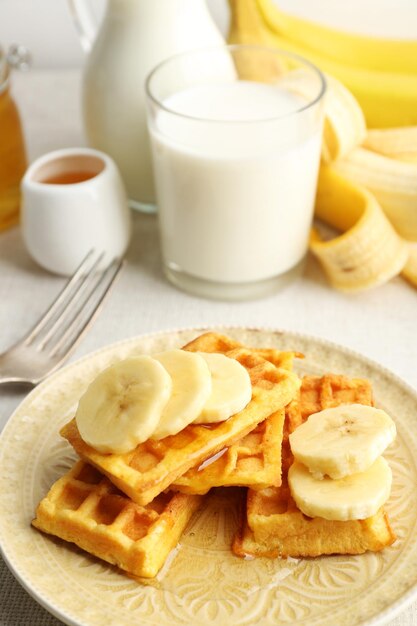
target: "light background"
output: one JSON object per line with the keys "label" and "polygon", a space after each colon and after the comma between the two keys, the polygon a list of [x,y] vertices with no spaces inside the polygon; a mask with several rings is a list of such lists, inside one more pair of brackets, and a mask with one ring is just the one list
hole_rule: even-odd
{"label": "light background", "polygon": [[[16,42],[23,44],[29,48],[33,56],[34,68],[77,67],[82,65],[84,56],[79,43],[66,0],[0,0],[0,44],[4,47]],[[351,31],[376,35],[412,38],[417,39],[417,0],[339,0],[275,0],[279,6],[294,13],[320,22],[334,25]],[[228,17],[227,0],[207,0],[208,6],[223,32],[227,31]],[[107,0],[85,0],[90,3],[98,17],[102,14]],[[159,0],[147,0],[152,3]]]}
{"label": "light background", "polygon": [[[316,263],[311,259],[305,276],[282,292],[264,301],[233,304],[204,301],[175,290],[162,277],[156,234],[152,218],[136,216],[136,245],[131,251],[128,265],[97,321],[73,355],[74,360],[107,343],[127,337],[168,328],[228,323],[249,326],[281,327],[329,339],[366,354],[392,370],[416,388],[415,291],[398,277],[380,288],[355,296],[349,296],[330,289]],[[82,145],[80,102],[80,72],[76,69],[67,71],[34,71],[13,76],[13,90],[25,123],[30,159],[50,150],[71,145]],[[0,44],[6,46],[13,42],[25,44],[32,51],[35,68],[80,68],[84,58],[70,15],[66,0],[0,0]],[[32,263],[25,250],[18,231],[11,230],[2,236],[0,248],[0,352],[8,347],[33,325],[62,285],[61,278],[46,275]],[[400,35],[417,38],[417,0],[277,0],[282,7],[311,18],[361,32]],[[0,626],[58,626],[58,622],[32,601],[16,582],[0,560]],[[17,390],[0,396],[0,429],[24,395]],[[225,29],[228,15],[226,0],[207,0],[219,24]],[[390,626],[417,626],[417,610],[415,604],[391,622]],[[99,13],[106,0],[91,0]]]}

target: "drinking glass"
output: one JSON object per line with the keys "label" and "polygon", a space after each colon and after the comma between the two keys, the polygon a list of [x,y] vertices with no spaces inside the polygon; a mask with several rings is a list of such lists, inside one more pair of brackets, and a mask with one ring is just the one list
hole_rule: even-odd
{"label": "drinking glass", "polygon": [[239,45],[197,50],[170,58],[156,67],[147,79],[148,121],[151,139],[164,270],[168,278],[180,288],[202,296],[231,300],[253,298],[266,295],[286,284],[300,273],[307,250],[314,205],[322,139],[324,78],[316,67],[299,56],[260,46]]}

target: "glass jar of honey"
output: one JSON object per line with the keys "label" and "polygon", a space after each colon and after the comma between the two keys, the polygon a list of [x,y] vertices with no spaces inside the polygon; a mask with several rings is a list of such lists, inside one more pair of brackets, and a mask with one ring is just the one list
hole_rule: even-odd
{"label": "glass jar of honey", "polygon": [[19,113],[10,91],[10,63],[0,46],[0,231],[4,230],[18,222],[20,207],[20,183],[27,166],[25,146]]}

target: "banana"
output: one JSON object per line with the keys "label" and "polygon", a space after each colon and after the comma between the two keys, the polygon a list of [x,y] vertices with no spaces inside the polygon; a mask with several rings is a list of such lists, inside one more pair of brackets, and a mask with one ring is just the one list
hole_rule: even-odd
{"label": "banana", "polygon": [[315,216],[334,228],[345,233],[331,240],[322,241],[316,229],[311,232],[310,249],[320,262],[333,286],[345,292],[356,292],[382,284],[401,272],[408,259],[409,251],[407,244],[400,238],[391,225],[374,197],[365,189],[346,180],[332,167],[321,166],[319,175],[315,209]]}
{"label": "banana", "polygon": [[350,520],[365,519],[375,514],[389,497],[392,483],[392,472],[387,462],[383,457],[379,457],[367,470],[336,480],[326,477],[320,480],[314,477],[303,464],[296,462],[291,466],[288,472],[288,482],[292,496],[298,508],[306,515],[310,517],[319,517],[329,520],[345,521]]}
{"label": "banana", "polygon": [[206,361],[200,354],[181,350],[170,350],[153,356],[167,371],[171,377],[173,384],[171,397],[163,410],[158,424],[152,434],[152,438],[158,440],[181,431],[198,417],[209,399],[212,392],[212,379],[209,367]]}
{"label": "banana", "polygon": [[105,369],[93,381],[80,399],[75,418],[82,439],[101,453],[126,453],[133,449],[140,443],[148,439],[157,425],[162,411],[170,398],[172,387],[171,378],[161,363],[148,356],[143,355],[121,361]]}
{"label": "banana", "polygon": [[[381,206],[399,234],[406,239],[417,240],[417,83],[415,76],[406,75],[410,68],[401,57],[409,45],[417,47],[417,42],[391,42],[386,49],[386,41],[363,38],[363,49],[355,60],[350,45],[362,45],[355,36],[341,37],[336,31],[331,45],[326,44],[327,30],[284,15],[268,0],[229,0],[231,11],[230,43],[267,45],[305,56],[326,72],[328,87],[323,138],[322,161],[326,164],[333,163],[337,171],[331,173],[322,166],[315,215],[333,226],[348,233],[331,241],[322,241],[317,231],[312,231],[310,248],[319,259],[334,286],[345,291],[359,291],[385,282],[405,268],[402,275],[416,286],[416,272],[412,249],[396,237],[389,223],[381,215]],[[248,60],[240,67],[254,80],[270,80],[277,75],[277,69]],[[377,128],[366,131],[361,106],[365,112],[368,125]],[[343,48],[347,54],[343,63],[336,61]],[[399,55],[386,53],[392,43]],[[325,45],[313,51],[313,40]],[[378,71],[373,71],[376,59],[380,63]],[[361,186],[369,189],[375,197],[367,193]],[[412,67],[417,68],[417,60],[412,60]],[[306,29],[312,37],[304,37]],[[335,173],[343,174],[338,180]]]}
{"label": "banana", "polygon": [[230,12],[230,23],[228,40],[230,44],[246,44],[261,45],[259,44],[269,45],[273,43],[271,32],[267,28],[257,5],[256,0],[229,0]]}
{"label": "banana", "polygon": [[362,143],[366,136],[366,124],[363,112],[357,101],[349,90],[339,81],[329,75],[325,75],[328,87],[325,103],[325,119],[323,137],[322,158],[325,163],[329,163],[344,156],[348,155],[351,150]]}
{"label": "banana", "polygon": [[[326,75],[327,87],[325,102],[325,117],[323,139],[322,157],[325,162],[329,162],[345,155],[354,147],[362,143],[366,135],[366,127],[364,115],[357,101],[347,88],[333,77]],[[236,43],[263,43],[270,46],[270,36],[264,27],[255,2],[246,0],[241,3],[237,0],[231,0],[232,16],[230,40]],[[276,82],[281,70],[271,59],[271,55],[267,55],[265,64],[259,61],[259,49],[249,50],[243,56],[243,50],[234,56],[238,69],[240,78],[245,79],[269,82]],[[283,76],[279,81],[280,85],[310,100],[317,96],[317,86],[314,80],[311,84],[310,76],[298,69]]]}
{"label": "banana", "polygon": [[396,428],[394,422],[385,411],[372,407],[359,404],[347,404],[323,410],[312,415],[289,436],[292,453],[295,459],[306,466],[316,479],[321,479],[325,475],[335,479],[340,479],[355,473],[366,471],[396,437]]}
{"label": "banana", "polygon": [[311,49],[284,36],[279,31],[267,24],[259,8],[256,0],[229,0],[231,11],[231,26],[229,36],[230,43],[262,44],[281,49],[305,57],[326,73],[341,81],[355,96],[364,112],[367,124],[371,128],[380,128],[417,125],[417,81],[414,75],[396,73],[388,71],[376,71],[372,69],[356,67],[348,63],[341,63],[322,53]]}
{"label": "banana", "polygon": [[346,65],[341,65],[308,50],[292,44],[283,38],[273,35],[273,45],[280,47],[290,52],[303,56],[319,67],[323,72],[336,78],[348,88],[356,98],[364,113],[368,128],[382,128],[398,126],[407,126],[417,124],[417,81],[415,76],[393,74],[353,68]]}
{"label": "banana", "polygon": [[401,162],[373,152],[364,148],[360,147],[351,151],[348,156],[334,164],[336,171],[353,182],[366,187],[375,197],[398,233],[406,239],[417,241],[417,164]]}
{"label": "banana", "polygon": [[258,5],[265,21],[270,29],[293,41],[318,52],[342,64],[385,72],[396,72],[402,74],[417,73],[417,40],[395,39],[389,39],[352,34],[291,15],[279,9],[274,0],[258,0]]}
{"label": "banana", "polygon": [[199,353],[205,360],[210,370],[212,381],[212,392],[199,416],[194,421],[194,423],[202,424],[209,423],[214,423],[225,420],[236,413],[244,409],[251,399],[252,393],[251,381],[247,371],[237,360],[227,357],[221,353]]}
{"label": "banana", "polygon": [[417,163],[417,126],[412,127],[379,129],[370,129],[367,134],[363,143],[363,147],[391,158],[413,163]]}
{"label": "banana", "polygon": [[[229,39],[230,43],[240,43],[253,44],[257,46],[261,44],[269,45],[269,38],[267,32],[263,29],[263,25],[260,14],[255,3],[251,2],[245,5],[245,10],[242,11],[238,0],[229,0],[231,11],[230,36]],[[256,80],[268,83],[275,80],[282,70],[282,65],[278,57],[274,58],[269,54],[263,55],[262,50],[259,48],[255,49],[239,50],[232,56],[241,80]],[[241,36],[246,40],[241,42]]]}

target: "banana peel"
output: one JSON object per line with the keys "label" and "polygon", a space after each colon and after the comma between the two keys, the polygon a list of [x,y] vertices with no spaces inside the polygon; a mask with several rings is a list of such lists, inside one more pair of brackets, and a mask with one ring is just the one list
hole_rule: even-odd
{"label": "banana peel", "polygon": [[379,154],[365,148],[359,147],[351,151],[345,158],[334,163],[334,167],[340,174],[354,183],[364,186],[374,195],[386,214],[390,221],[401,236],[412,241],[417,241],[417,164],[404,162]]}
{"label": "banana peel", "polygon": [[366,137],[366,124],[364,115],[360,106],[356,99],[345,86],[333,77],[326,75],[326,79],[328,87],[325,103],[325,119],[323,133],[322,160],[328,164],[336,160],[347,156],[353,148],[362,144]]}
{"label": "banana peel", "polygon": [[372,129],[368,130],[363,143],[363,147],[388,157],[406,162],[417,163],[417,126],[412,127],[380,129]]}
{"label": "banana peel", "polygon": [[310,241],[310,250],[321,264],[331,284],[336,288],[345,292],[358,292],[381,285],[400,273],[407,262],[409,254],[409,245],[400,238],[389,222],[374,196],[364,188],[354,184],[342,177],[331,167],[322,166],[319,175],[315,209],[315,216],[344,234],[329,240],[323,240],[316,228],[312,230]]}

